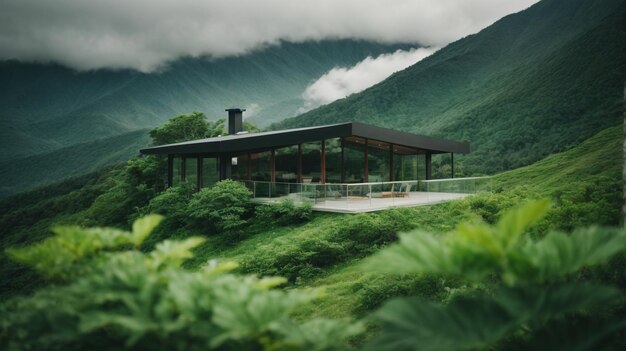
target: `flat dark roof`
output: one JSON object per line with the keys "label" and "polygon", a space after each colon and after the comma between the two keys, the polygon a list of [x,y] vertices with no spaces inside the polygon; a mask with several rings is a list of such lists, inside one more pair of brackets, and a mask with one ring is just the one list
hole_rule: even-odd
{"label": "flat dark roof", "polygon": [[374,126],[357,122],[349,122],[339,124],[255,133],[232,135],[202,139],[178,143],[145,148],[139,151],[143,154],[213,154],[232,153],[263,150],[340,137],[356,136],[429,151],[433,153],[469,153],[469,143],[417,135],[410,133]]}

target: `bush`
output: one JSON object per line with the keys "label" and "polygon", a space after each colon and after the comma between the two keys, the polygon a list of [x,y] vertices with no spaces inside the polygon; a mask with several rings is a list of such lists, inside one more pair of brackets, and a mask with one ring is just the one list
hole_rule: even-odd
{"label": "bush", "polygon": [[279,226],[296,224],[308,221],[312,215],[312,205],[310,202],[306,201],[296,205],[291,199],[286,199],[274,204],[266,204],[258,205],[255,210],[255,219],[260,225],[264,226],[279,225]]}
{"label": "bush", "polygon": [[104,350],[117,349],[176,350],[346,350],[346,339],[361,332],[360,325],[337,320],[317,319],[301,322],[290,317],[294,309],[316,297],[313,293],[294,290],[285,291],[273,289],[285,281],[281,278],[260,278],[231,274],[236,264],[209,262],[201,269],[193,272],[181,268],[182,263],[193,256],[192,250],[203,242],[202,238],[195,237],[180,241],[167,240],[160,243],[151,252],[143,253],[130,247],[138,248],[159,222],[160,216],[149,216],[134,222],[132,233],[109,228],[56,227],[56,235],[36,245],[7,251],[11,258],[31,266],[44,275],[58,279],[59,284],[42,289],[31,295],[7,300],[0,303],[0,334],[4,350]]}
{"label": "bush", "polygon": [[230,180],[224,180],[217,183],[212,187],[193,194],[187,208],[187,213],[190,217],[195,219],[195,224],[201,227],[207,227],[213,229],[214,232],[229,231],[235,231],[242,228],[247,222],[246,216],[251,208],[251,201],[252,193],[242,184],[238,182]]}

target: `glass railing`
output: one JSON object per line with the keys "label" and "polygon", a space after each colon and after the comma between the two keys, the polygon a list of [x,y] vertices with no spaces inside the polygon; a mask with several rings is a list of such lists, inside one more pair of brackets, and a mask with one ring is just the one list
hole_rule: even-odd
{"label": "glass railing", "polygon": [[250,190],[255,200],[272,202],[283,199],[290,199],[296,202],[308,201],[313,203],[317,209],[360,210],[364,211],[397,206],[428,204],[460,198],[466,195],[491,191],[491,177],[472,177],[470,178],[457,178],[433,180],[420,180],[385,182],[340,184],[336,183],[321,184],[317,183],[295,183],[248,181],[242,181]]}

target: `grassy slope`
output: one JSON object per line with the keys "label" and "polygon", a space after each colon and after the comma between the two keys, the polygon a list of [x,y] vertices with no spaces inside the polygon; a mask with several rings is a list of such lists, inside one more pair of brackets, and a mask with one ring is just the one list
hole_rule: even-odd
{"label": "grassy slope", "polygon": [[[532,165],[500,174],[494,177],[494,187],[511,190],[518,187],[534,196],[551,196],[567,194],[575,197],[591,183],[599,181],[620,185],[621,173],[621,147],[623,135],[621,126],[606,129],[571,150],[551,156]],[[325,295],[302,311],[303,315],[334,317],[358,316],[393,295],[418,294],[428,298],[441,299],[447,296],[449,289],[461,288],[453,281],[444,281],[432,278],[392,277],[368,273],[359,269],[361,257],[356,257],[326,268],[321,275],[298,281],[295,286],[323,288]],[[325,239],[334,234],[338,225],[352,215],[320,214],[303,226],[278,228],[259,233],[231,248],[221,250],[208,246],[198,257],[197,264],[209,257],[214,257],[244,262],[253,256],[278,255],[285,251],[293,250],[312,237]],[[464,200],[432,206],[390,210],[385,213],[371,214],[362,217],[383,216],[388,220],[402,221],[406,226],[432,232],[440,233],[448,231],[461,221],[472,217],[477,213],[470,200]],[[616,209],[620,206],[621,188],[616,187],[610,195]],[[587,218],[585,224],[593,224],[595,219]],[[620,221],[617,214],[613,221]]]}

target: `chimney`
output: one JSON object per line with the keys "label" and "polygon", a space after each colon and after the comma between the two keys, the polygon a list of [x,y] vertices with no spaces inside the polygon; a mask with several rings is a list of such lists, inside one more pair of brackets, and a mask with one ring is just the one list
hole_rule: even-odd
{"label": "chimney", "polygon": [[242,114],[245,109],[233,108],[224,110],[228,112],[228,135],[234,135],[239,132],[243,130]]}

